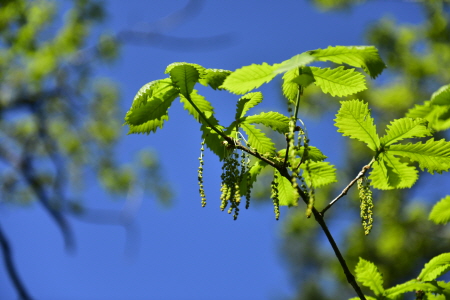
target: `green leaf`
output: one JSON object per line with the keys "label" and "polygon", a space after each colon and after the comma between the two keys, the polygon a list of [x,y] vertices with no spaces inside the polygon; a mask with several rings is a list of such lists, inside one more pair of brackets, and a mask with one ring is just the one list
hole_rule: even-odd
{"label": "green leaf", "polygon": [[389,149],[389,153],[410,158],[410,160],[418,162],[421,170],[428,169],[428,172],[432,174],[435,171],[439,173],[446,171],[450,168],[450,142],[444,140],[436,141],[432,138],[423,143],[419,142],[414,144],[410,143],[403,145],[399,144],[391,145]]}
{"label": "green leaf", "polygon": [[428,127],[428,121],[421,119],[401,118],[393,121],[387,126],[386,135],[381,138],[381,143],[388,146],[401,140],[416,137],[420,137],[429,136],[433,134]]}
{"label": "green leaf", "polygon": [[450,105],[432,105],[430,101],[426,101],[421,105],[415,105],[415,107],[411,109],[407,112],[406,116],[412,118],[421,118],[426,119],[429,123],[429,127],[430,127],[437,131],[445,130],[450,128],[450,115],[449,117],[450,109]]}
{"label": "green leaf", "polygon": [[430,220],[437,224],[445,224],[449,222],[450,220],[450,196],[446,196],[446,197],[442,199],[437,203],[434,206],[429,216],[429,220]]}
{"label": "green leaf", "polygon": [[374,125],[374,121],[370,114],[367,103],[358,100],[341,101],[341,107],[339,110],[335,120],[335,126],[339,128],[337,131],[343,133],[343,136],[349,136],[349,137],[366,143],[371,150],[376,151],[380,145],[380,141],[376,131],[376,126]]}
{"label": "green leaf", "polygon": [[184,63],[173,63],[166,68],[166,73],[170,73],[170,76],[174,85],[178,87],[182,95],[188,98],[193,89],[195,84],[198,82],[203,70],[201,66],[192,64]]}
{"label": "green leaf", "polygon": [[[202,133],[202,137],[205,141],[206,146],[222,160],[226,157],[228,153],[225,145],[224,144],[224,139],[215,131],[205,123],[202,123],[201,129]],[[221,131],[224,131],[224,127],[220,125],[217,119],[212,114],[207,112],[205,114],[208,119],[209,123],[211,123],[216,128]]]}
{"label": "green leaf", "polygon": [[448,85],[443,86],[431,95],[431,103],[434,105],[450,105],[450,84]]}
{"label": "green leaf", "polygon": [[262,93],[258,92],[253,92],[255,93],[249,93],[243,96],[239,99],[237,103],[237,107],[235,116],[235,120],[237,120],[241,118],[245,115],[248,110],[252,108],[258,104],[263,100],[263,96]]}
{"label": "green leaf", "polygon": [[303,175],[305,180],[308,185],[311,185],[311,179],[313,188],[318,188],[329,184],[335,182],[337,182],[336,173],[334,166],[329,164],[329,162],[317,162],[311,161],[307,162],[309,165],[309,172],[306,171],[306,164],[302,164],[300,168],[304,171]]}
{"label": "green leaf", "polygon": [[376,78],[383,70],[386,66],[380,57],[376,48],[372,46],[336,46],[334,47],[330,46],[327,48],[308,51],[309,54],[320,61],[330,61],[339,64],[345,63],[351,66],[361,68],[373,78]]}
{"label": "green leaf", "polygon": [[357,72],[353,69],[345,69],[342,66],[334,69],[326,68],[324,69],[316,67],[309,67],[311,73],[304,67],[304,73],[312,76],[316,85],[319,86],[324,93],[328,93],[333,96],[341,97],[351,95],[367,89],[365,82],[365,77],[361,73]]}
{"label": "green leaf", "polygon": [[395,286],[386,290],[386,296],[391,298],[394,297],[410,292],[420,291],[436,293],[442,293],[442,289],[435,281],[429,282],[425,282],[414,279]]}
{"label": "green leaf", "polygon": [[284,133],[288,132],[289,128],[289,118],[277,112],[263,112],[259,114],[246,117],[244,122],[247,123],[254,123],[261,124],[267,126],[276,131],[280,133]]}
{"label": "green leaf", "polygon": [[377,160],[372,166],[372,170],[370,174],[369,178],[373,187],[378,189],[385,190],[407,188],[411,187],[415,183],[418,178],[418,172],[415,167],[409,166],[405,163],[400,162],[400,160],[392,155],[390,152],[380,154]]}
{"label": "green leaf", "polygon": [[232,72],[228,70],[216,69],[206,69],[203,76],[199,79],[199,83],[200,83],[205,86],[209,85],[209,86],[215,90],[217,89],[221,90],[220,86],[222,85],[224,81]]}
{"label": "green leaf", "polygon": [[[199,95],[197,90],[194,89],[191,93],[190,96],[190,100],[198,107],[200,111],[204,113],[204,114],[208,112],[213,115],[214,111],[212,105],[201,95]],[[204,122],[200,118],[199,114],[187,99],[182,95],[180,95],[180,102],[184,104],[184,109],[188,111],[198,122]]]}
{"label": "green leaf", "polygon": [[274,169],[275,174],[276,172],[277,178],[277,182],[279,205],[282,206],[297,206],[299,197],[298,191],[293,187],[291,182],[286,178],[281,175],[277,169]]}
{"label": "green leaf", "polygon": [[277,75],[274,70],[280,65],[276,64],[272,66],[266,63],[260,64],[262,65],[253,64],[249,66],[245,66],[241,68],[236,70],[227,77],[221,87],[233,93],[238,94],[243,94],[261,86],[261,85],[270,81]]}
{"label": "green leaf", "polygon": [[[250,168],[250,169],[245,172],[243,176],[243,178],[249,178],[249,180],[242,180],[240,183],[240,194],[242,195],[246,195],[248,187],[249,184],[253,184],[257,179],[257,177],[261,172],[267,165],[268,164],[260,160],[257,160]],[[247,176],[250,175],[249,177]]]}
{"label": "green leaf", "polygon": [[450,253],[443,253],[433,258],[427,263],[425,265],[418,277],[419,280],[424,281],[429,281],[434,280],[439,277],[446,273],[450,270]]}
{"label": "green leaf", "polygon": [[376,296],[380,296],[384,295],[385,291],[383,287],[383,279],[381,274],[377,268],[372,262],[359,258],[359,261],[355,269],[356,279],[358,281],[364,285],[372,290]]}
{"label": "green leaf", "polygon": [[125,123],[129,125],[129,134],[136,133],[148,133],[156,131],[157,127],[162,128],[164,121],[168,120],[168,109],[172,103],[179,95],[177,89],[172,84],[171,79],[164,79],[151,82],[143,86],[136,95],[133,101],[132,106],[125,116]]}
{"label": "green leaf", "polygon": [[[327,157],[317,148],[313,146],[308,146],[307,157],[304,159],[302,160],[310,160],[315,162],[319,162],[325,160]],[[301,157],[303,157],[304,152],[305,148],[304,146],[301,146],[299,150],[296,154],[297,155]]]}
{"label": "green leaf", "polygon": [[299,87],[297,83],[293,82],[294,79],[299,76],[299,69],[297,68],[289,71],[284,74],[282,78],[283,80],[282,87],[283,95],[291,102],[295,102],[295,101],[297,97],[298,89]]}
{"label": "green leaf", "polygon": [[247,135],[248,137],[248,142],[251,146],[253,148],[257,149],[258,152],[263,155],[270,155],[274,154],[276,150],[275,147],[274,143],[262,132],[254,126],[250,124],[246,123],[242,123],[241,126]]}
{"label": "green leaf", "polygon": [[303,52],[305,53],[298,54],[287,60],[282,62],[274,71],[277,74],[282,73],[305,66],[315,60],[315,57],[310,55],[308,52]]}

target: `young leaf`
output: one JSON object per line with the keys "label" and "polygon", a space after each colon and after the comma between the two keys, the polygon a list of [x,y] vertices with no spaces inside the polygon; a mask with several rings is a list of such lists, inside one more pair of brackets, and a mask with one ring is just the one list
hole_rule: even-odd
{"label": "young leaf", "polygon": [[419,281],[414,279],[395,286],[386,290],[385,295],[391,299],[400,295],[404,294],[408,292],[422,291],[427,293],[431,292],[432,293],[442,293],[442,289],[435,281],[427,282]]}
{"label": "young leaf", "polygon": [[421,118],[426,119],[429,123],[429,127],[430,127],[437,131],[445,130],[450,128],[450,116],[449,118],[450,105],[435,105],[431,104],[431,101],[426,101],[421,105],[415,105],[415,107],[411,109],[407,112],[406,116],[412,118]]}
{"label": "young leaf", "polygon": [[393,121],[387,126],[386,135],[381,138],[381,143],[388,146],[401,140],[416,137],[420,137],[429,136],[433,134],[428,127],[428,123],[426,120],[422,119],[400,118]]}
{"label": "young leaf", "polygon": [[297,94],[299,91],[298,89],[299,87],[297,83],[293,82],[293,80],[299,76],[299,70],[300,69],[296,68],[285,73],[282,78],[283,80],[282,88],[283,94],[290,102],[295,102],[296,98],[297,98]]}
{"label": "young leaf", "polygon": [[175,63],[168,66],[165,73],[169,73],[173,83],[179,88],[180,92],[184,97],[188,98],[192,91],[194,86],[198,81],[201,75],[200,70],[198,65],[191,64],[185,63]]}
{"label": "young leaf", "polygon": [[315,57],[310,55],[308,52],[303,52],[305,53],[298,54],[287,60],[282,62],[274,71],[277,74],[282,73],[305,66],[315,60]]}
{"label": "young leaf", "polygon": [[[325,160],[327,157],[317,148],[313,146],[308,146],[307,157],[304,159],[302,160],[310,160],[315,162],[319,162]],[[297,155],[301,157],[303,157],[304,152],[305,148],[304,146],[301,146],[299,150],[296,154]]]}
{"label": "young leaf", "polygon": [[443,253],[433,258],[427,263],[425,265],[418,277],[419,280],[424,281],[429,281],[434,280],[442,275],[446,273],[450,270],[450,253]]}
{"label": "young leaf", "polygon": [[336,173],[334,166],[329,164],[329,162],[318,162],[310,161],[309,164],[309,172],[306,172],[306,164],[302,164],[300,168],[304,170],[303,175],[307,184],[310,185],[312,179],[312,186],[318,188],[329,184],[335,182],[337,182]]}
{"label": "young leaf", "polygon": [[423,143],[419,142],[414,144],[410,143],[403,145],[399,144],[391,145],[389,149],[389,153],[410,158],[411,160],[419,163],[419,167],[423,170],[427,168],[429,173],[433,174],[434,170],[439,173],[446,171],[450,168],[450,142],[444,140],[436,141],[432,138]]}
{"label": "young leaf", "polygon": [[341,107],[339,110],[335,120],[335,126],[339,128],[337,131],[343,133],[343,136],[349,136],[352,138],[366,143],[371,150],[376,151],[380,145],[380,141],[376,131],[376,127],[373,122],[374,121],[370,114],[367,103],[358,100],[341,101]]}
{"label": "young leaf", "polygon": [[172,84],[171,79],[165,79],[151,82],[143,86],[136,95],[131,108],[127,113],[125,117],[125,121],[129,126],[129,134],[136,133],[148,133],[156,131],[157,127],[162,128],[164,121],[168,120],[168,109],[172,103],[178,96],[178,91]]}
{"label": "young leaf", "polygon": [[450,105],[450,84],[448,85],[443,86],[431,95],[431,103],[434,105]]}
{"label": "young leaf", "polygon": [[276,131],[280,133],[284,133],[288,132],[289,128],[289,118],[279,113],[275,112],[262,112],[261,114],[249,116],[245,118],[244,122],[249,123],[254,123],[261,124],[267,126]]}
{"label": "young leaf", "polygon": [[221,87],[233,93],[238,94],[243,94],[261,86],[261,85],[270,81],[277,75],[274,70],[280,65],[276,64],[272,66],[266,63],[260,64],[262,65],[253,64],[249,66],[245,66],[241,68],[236,70],[227,77]]}
{"label": "young leaf", "polygon": [[[203,113],[208,112],[212,114],[214,113],[212,105],[201,95],[198,94],[197,90],[194,89],[191,93],[190,95],[190,99]],[[180,95],[180,100],[184,105],[184,109],[188,110],[189,114],[191,114],[199,123],[204,122],[204,120],[201,120],[199,114],[187,99],[182,95]]]}
{"label": "young leaf", "polygon": [[418,172],[415,167],[400,162],[398,158],[394,157],[390,152],[380,154],[377,161],[372,165],[372,170],[370,174],[369,178],[373,187],[378,189],[385,190],[407,188],[411,187],[415,183],[418,178]]}
{"label": "young leaf", "polygon": [[450,196],[446,196],[446,197],[442,199],[437,203],[436,203],[432,209],[429,216],[429,220],[430,220],[437,224],[445,224],[449,222],[450,220]]}
{"label": "young leaf", "polygon": [[380,57],[376,48],[372,46],[334,46],[336,47],[329,46],[328,48],[309,51],[307,53],[316,58],[316,60],[323,61],[330,61],[339,64],[345,63],[351,66],[361,68],[374,79],[380,74],[386,66]]}
{"label": "young leaf", "polygon": [[217,89],[221,89],[220,87],[223,83],[227,76],[231,74],[232,72],[227,70],[217,69],[206,69],[204,75],[199,79],[199,83],[200,83],[205,86],[209,85],[209,86],[215,90]]}
{"label": "young leaf", "polygon": [[376,296],[383,296],[385,292],[383,285],[383,279],[381,274],[378,270],[376,266],[371,262],[360,258],[358,263],[355,269],[356,279],[365,286],[370,288]]}
{"label": "young leaf", "polygon": [[[367,89],[364,76],[361,73],[357,72],[353,69],[345,69],[342,66],[334,69],[326,68],[324,69],[316,67],[310,67],[311,75],[314,80],[315,84],[321,88],[324,93],[328,93],[333,96],[341,97],[351,95]],[[304,74],[309,74],[306,70]]]}
{"label": "young leaf", "polygon": [[258,92],[253,92],[255,93],[249,93],[243,96],[239,99],[237,103],[237,107],[235,116],[235,120],[237,120],[241,118],[245,115],[248,110],[252,108],[258,104],[263,100],[263,96],[262,93]]}
{"label": "young leaf", "polygon": [[274,154],[276,150],[275,147],[274,143],[262,132],[254,126],[250,124],[246,123],[242,123],[241,126],[247,135],[248,137],[248,143],[260,153],[260,154],[265,155],[269,155]]}
{"label": "young leaf", "polygon": [[297,206],[299,197],[298,191],[293,187],[291,182],[280,174],[277,169],[274,169],[274,172],[277,173],[277,183],[278,193],[279,205],[282,206]]}

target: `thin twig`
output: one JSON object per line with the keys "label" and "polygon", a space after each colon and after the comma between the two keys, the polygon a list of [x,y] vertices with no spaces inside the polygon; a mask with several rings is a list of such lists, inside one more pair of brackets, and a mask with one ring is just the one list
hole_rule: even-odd
{"label": "thin twig", "polygon": [[12,253],[11,248],[7,239],[0,225],[0,245],[3,253],[3,257],[4,261],[9,277],[12,281],[15,288],[18,293],[21,300],[31,300],[32,298],[27,290],[19,276],[13,261]]}
{"label": "thin twig", "polygon": [[354,179],[343,189],[341,193],[326,206],[320,213],[320,214],[324,215],[327,210],[335,203],[341,198],[346,195],[349,190],[357,181],[359,179],[363,177],[367,171],[368,171],[375,160],[376,159],[372,159],[369,163],[370,164],[365,165]]}

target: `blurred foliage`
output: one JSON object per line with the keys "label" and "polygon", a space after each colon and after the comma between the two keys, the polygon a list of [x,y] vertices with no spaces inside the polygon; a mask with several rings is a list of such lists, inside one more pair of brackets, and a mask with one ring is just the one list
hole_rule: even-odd
{"label": "blurred foliage", "polygon": [[118,45],[113,37],[93,30],[105,16],[101,2],[93,0],[56,1],[51,0],[11,0],[1,2],[0,11],[0,204],[21,205],[38,200],[56,221],[66,236],[68,231],[65,219],[67,214],[81,215],[89,209],[89,202],[83,200],[83,188],[99,185],[112,195],[124,196],[135,189],[151,190],[160,201],[167,202],[171,197],[170,189],[163,181],[155,152],[147,151],[132,164],[124,165],[120,162],[116,150],[117,141],[123,132],[118,102],[119,95],[116,83],[95,76],[95,66],[113,61],[118,54]]}
{"label": "blurred foliage", "polygon": [[[359,217],[359,202],[356,188],[332,207],[326,214],[326,219],[332,233],[336,235],[338,243],[350,267],[353,271],[360,257],[375,263],[381,271],[386,287],[414,278],[418,273],[424,262],[441,253],[448,252],[448,245],[444,241],[449,238],[449,228],[436,225],[427,219],[432,207],[439,199],[416,197],[418,192],[423,192],[425,181],[419,181],[411,190],[374,192],[374,226],[369,236],[365,237]],[[403,5],[420,5],[423,13],[423,22],[414,25],[397,23],[393,18],[384,18],[371,25],[366,34],[367,44],[376,46],[388,66],[387,72],[368,90],[358,94],[355,98],[367,100],[378,123],[386,124],[395,118],[404,117],[409,109],[431,98],[432,93],[440,87],[450,83],[450,8],[450,2],[436,0],[434,1],[404,1]],[[355,296],[342,271],[330,247],[324,239],[320,229],[314,221],[306,219],[303,208],[291,213],[284,225],[284,238],[283,249],[288,267],[292,270],[293,280],[299,291],[294,299],[346,299]],[[361,148],[360,144],[347,140],[347,150],[340,164],[347,167],[341,170],[340,182],[342,188],[355,177],[370,157]],[[362,5],[367,1],[344,0],[336,1],[314,0],[315,5],[330,12],[344,8],[350,10],[354,4]],[[320,210],[341,191],[329,189],[321,192],[315,199],[329,199],[315,205]],[[309,107],[310,111],[326,113],[336,109],[322,105],[323,99],[314,107]],[[436,132],[436,139],[443,137],[447,132]],[[328,150],[322,149],[326,155]]]}

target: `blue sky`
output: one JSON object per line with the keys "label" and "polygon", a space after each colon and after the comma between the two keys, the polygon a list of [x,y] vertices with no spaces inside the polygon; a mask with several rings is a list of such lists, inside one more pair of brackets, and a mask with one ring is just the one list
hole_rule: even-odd
{"label": "blue sky", "polygon": [[[18,268],[28,288],[36,299],[50,300],[139,299],[280,299],[294,295],[295,290],[280,252],[282,221],[288,210],[282,209],[281,221],[275,222],[272,205],[255,205],[248,210],[242,210],[237,221],[219,209],[220,162],[207,150],[205,160],[205,184],[209,205],[201,209],[197,183],[197,173],[200,138],[198,126],[176,101],[169,111],[170,118],[161,132],[147,136],[142,135],[126,136],[126,127],[117,154],[121,162],[130,162],[138,151],[149,146],[157,150],[166,178],[171,182],[176,194],[173,206],[165,209],[150,195],[144,195],[136,218],[132,253],[124,254],[126,247],[126,234],[122,227],[90,224],[71,218],[70,222],[75,233],[77,248],[74,253],[65,252],[60,231],[39,205],[33,205],[28,209],[9,207],[1,211],[2,223],[13,248]],[[186,38],[201,38],[230,33],[234,41],[223,48],[208,47],[208,51],[185,49],[181,47],[168,49],[149,45],[124,45],[119,60],[111,66],[99,68],[99,75],[109,77],[118,82],[122,97],[121,106],[125,113],[138,89],[147,82],[166,77],[164,70],[169,63],[180,61],[196,63],[209,68],[235,69],[244,65],[264,62],[273,63],[280,62],[302,52],[331,45],[364,45],[363,33],[369,24],[386,15],[391,15],[402,22],[417,23],[422,19],[417,3],[402,1],[372,1],[348,12],[323,13],[306,1],[279,1],[230,0],[226,1],[206,1],[198,14],[167,33],[172,36]],[[113,33],[129,29],[146,29],[145,25],[162,18],[184,6],[188,1],[105,1],[109,14],[103,29]],[[303,116],[313,139],[312,144],[323,150],[333,164],[337,164],[344,139],[336,131],[331,120],[308,120],[308,116]],[[211,92],[205,89],[200,91],[215,105],[219,119],[226,124],[230,121],[237,97],[225,92]],[[111,199],[94,184],[85,194],[85,203],[97,208],[122,209],[124,199]],[[265,99],[261,105],[266,110],[277,110],[282,108],[276,84],[262,87]],[[15,291],[3,270],[0,274],[0,299],[15,299]]]}

